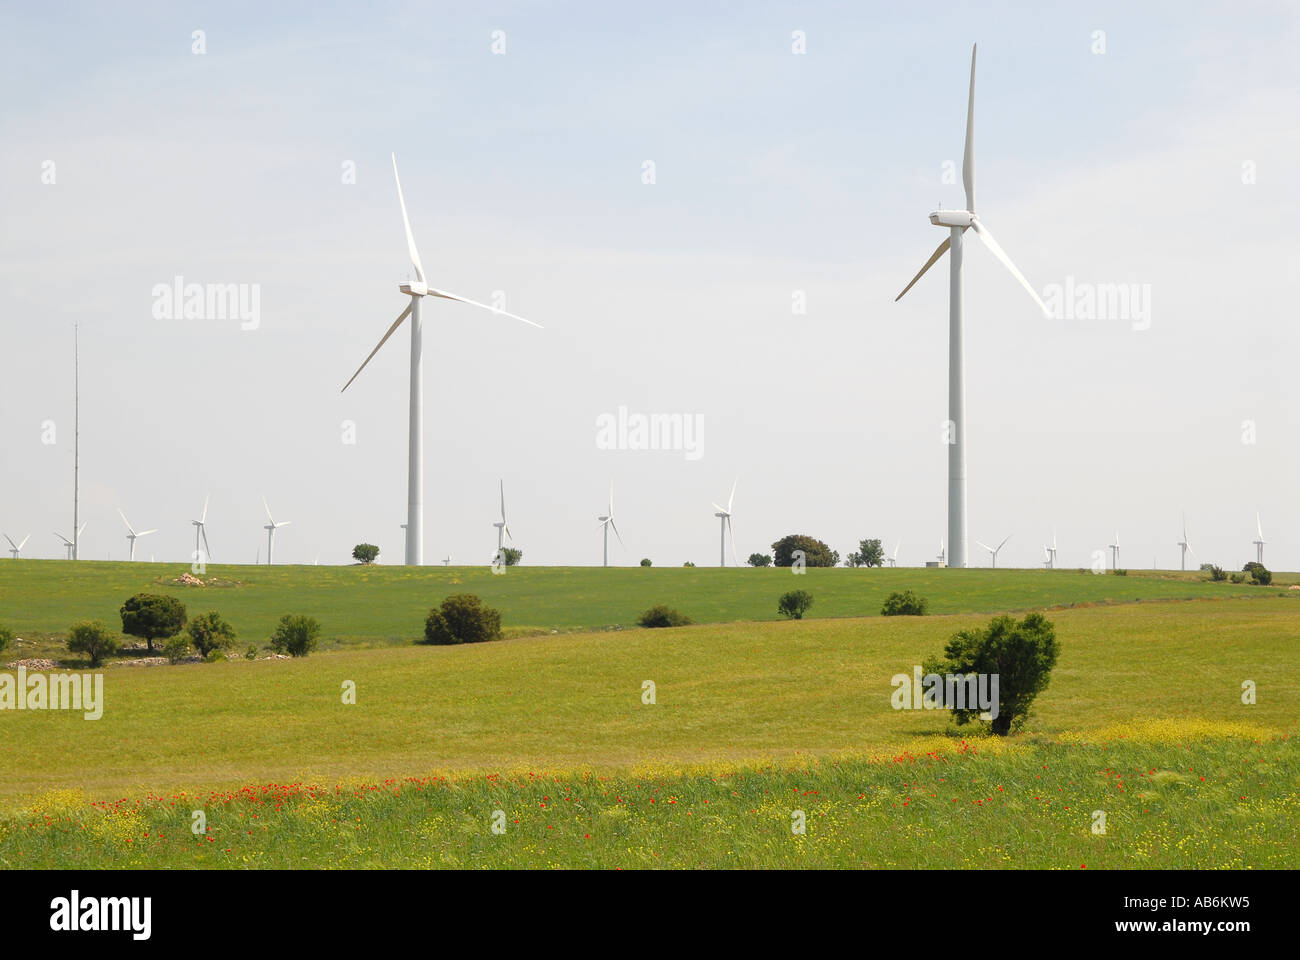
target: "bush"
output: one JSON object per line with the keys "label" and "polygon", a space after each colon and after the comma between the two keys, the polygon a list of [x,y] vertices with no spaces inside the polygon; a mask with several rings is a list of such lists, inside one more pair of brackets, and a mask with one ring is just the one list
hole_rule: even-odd
{"label": "bush", "polygon": [[100,666],[104,658],[117,653],[120,648],[120,640],[110,633],[103,621],[81,621],[72,625],[66,645],[71,653],[84,653],[89,659],[91,668]]}
{"label": "bush", "polygon": [[813,605],[813,596],[804,590],[793,590],[782,595],[778,604],[778,611],[785,617],[795,619],[802,619],[803,615]]}
{"label": "bush", "polygon": [[163,646],[162,651],[170,663],[176,664],[188,654],[190,649],[190,640],[185,634],[180,633],[167,639]]}
{"label": "bush", "polygon": [[481,642],[499,639],[501,635],[501,617],[499,611],[486,606],[478,596],[467,594],[457,594],[446,597],[439,607],[431,610],[426,620],[425,631],[425,643],[442,645]]}
{"label": "bush", "polygon": [[245,659],[251,661],[256,660],[258,652],[258,647],[254,644],[250,644],[244,655]]}
{"label": "bush", "polygon": [[518,564],[522,558],[522,550],[517,548],[503,547],[501,551],[501,555],[505,566],[513,566]]}
{"label": "bush", "polygon": [[904,615],[920,616],[926,614],[927,601],[910,590],[900,592],[894,592],[889,595],[881,609],[881,614],[885,616]]}
{"label": "bush", "polygon": [[6,649],[10,646],[14,638],[13,632],[4,626],[0,626],[0,654],[3,654]]}
{"label": "bush", "polygon": [[306,656],[317,647],[321,626],[313,617],[286,614],[282,616],[270,640],[272,649],[281,654],[286,653],[294,657]]}
{"label": "bush", "polygon": [[846,560],[846,565],[852,567],[882,567],[885,559],[883,548],[879,539],[865,539],[859,542],[859,550],[849,554]]}
{"label": "bush", "polygon": [[1258,585],[1269,585],[1272,581],[1272,575],[1270,571],[1261,564],[1252,560],[1243,566],[1243,572],[1248,574],[1252,583]]}
{"label": "bush", "polygon": [[361,564],[373,564],[380,552],[380,548],[375,545],[367,543],[360,543],[353,548],[352,557]]}
{"label": "bush", "polygon": [[692,568],[696,566],[693,562],[689,561],[683,562],[683,567],[687,567]]}
{"label": "bush", "polygon": [[[1010,616],[998,616],[986,627],[955,633],[946,646],[943,658],[926,663],[923,668],[926,673],[964,675],[973,674],[998,676],[997,716],[991,721],[990,729],[995,734],[1004,736],[1024,725],[1032,701],[1047,685],[1059,651],[1052,624],[1039,613],[1030,613],[1021,622]],[[960,726],[978,716],[980,709],[958,709],[953,706],[954,719]]]}
{"label": "bush", "polygon": [[215,654],[233,645],[236,638],[235,630],[217,612],[213,611],[198,616],[186,626],[189,638],[197,652],[206,660],[212,660]]}
{"label": "bush", "polygon": [[1211,582],[1219,582],[1226,581],[1228,577],[1225,571],[1219,566],[1211,564],[1207,564],[1208,570]]}
{"label": "bush", "polygon": [[1117,568],[1112,571],[1113,574],[1119,576],[1127,576],[1127,569],[1119,569]]}
{"label": "bush", "polygon": [[809,567],[833,567],[839,565],[839,553],[831,550],[826,543],[806,535],[789,535],[772,544],[774,563],[776,567],[789,567],[793,565],[795,551],[803,551],[805,565]]}
{"label": "bush", "polygon": [[640,567],[652,567],[652,561],[648,558],[642,558],[640,561]]}
{"label": "bush", "polygon": [[693,622],[690,618],[665,605],[657,605],[643,612],[638,621],[641,626],[646,628],[673,627],[688,625]]}
{"label": "bush", "polygon": [[772,565],[772,556],[764,554],[754,553],[749,556],[747,562],[750,566],[757,567],[768,567]]}
{"label": "bush", "polygon": [[186,624],[186,609],[180,601],[170,596],[142,593],[129,598],[120,609],[123,633],[146,639],[148,650],[152,652],[155,639],[171,637],[180,632]]}
{"label": "bush", "polygon": [[1232,573],[1229,580],[1234,584],[1241,584],[1246,580],[1245,575],[1240,573]]}

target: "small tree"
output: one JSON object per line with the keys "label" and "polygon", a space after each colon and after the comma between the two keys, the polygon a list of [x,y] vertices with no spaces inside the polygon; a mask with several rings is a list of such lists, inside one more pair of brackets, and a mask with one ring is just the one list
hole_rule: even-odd
{"label": "small tree", "polygon": [[1210,575],[1210,580],[1214,582],[1222,582],[1228,579],[1227,573],[1219,566],[1211,564],[1206,564],[1203,568],[1207,568]]}
{"label": "small tree", "polygon": [[638,621],[642,627],[651,628],[685,626],[693,622],[690,618],[665,605],[657,605],[643,612]]}
{"label": "small tree", "polygon": [[352,557],[361,564],[370,564],[374,563],[380,552],[380,548],[375,545],[367,543],[360,543],[353,548]]}
{"label": "small tree", "polygon": [[0,624],[0,654],[3,654],[6,649],[10,646],[14,638],[13,632],[6,627]]}
{"label": "small tree", "polygon": [[883,566],[884,558],[884,552],[879,539],[866,539],[859,542],[859,550],[849,554],[845,565],[852,567],[864,566],[869,567],[878,567]]}
{"label": "small tree", "polygon": [[425,623],[425,643],[443,645],[481,642],[499,639],[501,635],[501,617],[499,611],[486,606],[478,596],[467,594],[455,594],[444,599],[439,607],[430,611]]}
{"label": "small tree", "polygon": [[881,609],[881,614],[885,616],[906,615],[920,616],[925,614],[927,607],[927,601],[910,590],[899,592],[894,592],[889,595]]}
{"label": "small tree", "polygon": [[640,561],[640,567],[652,567],[652,561],[648,558],[642,558]]}
{"label": "small tree", "polygon": [[747,563],[753,567],[768,567],[772,565],[772,556],[767,554],[753,553],[748,558]]}
{"label": "small tree", "polygon": [[104,658],[115,654],[120,648],[120,641],[111,633],[102,621],[79,621],[70,627],[67,645],[70,652],[86,654],[91,667],[99,667]]}
{"label": "small tree", "polygon": [[502,558],[506,566],[512,566],[517,565],[522,558],[522,550],[509,547],[502,547]]}
{"label": "small tree", "polygon": [[774,563],[776,567],[789,567],[793,565],[795,551],[803,551],[805,565],[809,567],[833,567],[839,564],[839,554],[822,541],[806,535],[789,535],[772,544]]}
{"label": "small tree", "polygon": [[696,566],[694,562],[688,561],[683,563],[683,567],[687,567],[692,568]]}
{"label": "small tree", "polygon": [[188,654],[190,647],[190,642],[188,636],[182,632],[167,639],[163,646],[163,653],[171,664],[176,664]]}
{"label": "small tree", "polygon": [[186,626],[190,641],[199,654],[206,660],[211,660],[217,652],[230,647],[236,639],[236,634],[232,626],[223,619],[218,612],[213,611],[198,616]]}
{"label": "small tree", "polygon": [[[998,677],[997,715],[990,723],[992,733],[1004,736],[1023,725],[1033,700],[1048,684],[1059,650],[1052,624],[1039,613],[1029,613],[1021,622],[1010,616],[998,616],[987,627],[961,631],[953,635],[945,647],[944,656],[926,663],[923,668],[927,674],[985,675]],[[979,706],[969,705],[965,710],[952,707],[955,721],[960,725],[978,717]]]}
{"label": "small tree", "polygon": [[321,626],[313,617],[301,615],[286,615],[282,616],[269,641],[272,649],[281,654],[286,653],[293,657],[306,656],[317,647]]}
{"label": "small tree", "polygon": [[180,601],[171,596],[141,593],[129,598],[120,609],[123,633],[146,639],[148,650],[152,652],[155,639],[171,637],[180,632],[186,623],[186,609]]}
{"label": "small tree", "polygon": [[1272,574],[1264,565],[1255,561],[1251,561],[1244,565],[1243,572],[1249,575],[1251,582],[1258,585],[1269,585],[1272,581]]}
{"label": "small tree", "polygon": [[778,610],[785,617],[795,619],[802,619],[804,614],[813,605],[813,598],[811,594],[802,590],[793,590],[782,595],[778,604]]}

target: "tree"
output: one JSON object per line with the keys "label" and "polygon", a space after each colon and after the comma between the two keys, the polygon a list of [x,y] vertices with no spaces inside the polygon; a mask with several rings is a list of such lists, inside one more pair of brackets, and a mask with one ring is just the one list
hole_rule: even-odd
{"label": "tree", "polygon": [[301,615],[286,615],[282,616],[269,641],[272,649],[281,654],[287,653],[293,657],[306,656],[317,647],[321,626],[313,617]]}
{"label": "tree", "polygon": [[367,543],[360,543],[353,548],[352,557],[361,564],[370,564],[374,563],[380,552],[380,548],[375,545]]}
{"label": "tree", "polygon": [[152,653],[154,640],[174,636],[184,628],[187,619],[185,606],[176,598],[164,595],[142,593],[129,598],[120,609],[123,633],[146,639],[148,650]]}
{"label": "tree", "polygon": [[753,553],[748,558],[747,563],[753,567],[767,567],[772,565],[772,556],[767,554]]}
{"label": "tree", "polygon": [[647,628],[672,627],[688,625],[693,622],[690,618],[674,609],[670,608],[665,605],[658,605],[649,609],[642,614],[638,621],[641,626]]}
{"label": "tree", "polygon": [[802,619],[803,615],[813,605],[813,598],[811,594],[802,590],[793,590],[782,595],[778,604],[778,610],[785,617],[795,619]]}
{"label": "tree", "polygon": [[216,653],[232,646],[236,638],[236,634],[232,626],[223,619],[219,613],[213,611],[195,617],[186,628],[190,641],[199,654],[206,660],[211,660]]}
{"label": "tree", "polygon": [[102,621],[79,621],[70,627],[67,645],[70,652],[86,654],[91,668],[100,666],[104,658],[114,654],[120,649],[120,641],[112,635]]}
{"label": "tree", "polygon": [[652,567],[652,561],[648,558],[642,558],[640,561],[640,567]]}
{"label": "tree", "polygon": [[1251,582],[1258,585],[1267,585],[1271,584],[1272,578],[1271,572],[1260,563],[1252,561],[1244,565],[1243,572],[1249,574]]}
{"label": "tree", "polygon": [[431,610],[425,623],[425,643],[443,645],[481,642],[499,639],[501,635],[501,617],[499,611],[486,606],[479,597],[469,594],[455,594],[444,599],[439,607]]}
{"label": "tree", "polygon": [[179,633],[167,639],[163,646],[163,653],[171,664],[179,663],[188,653],[190,648],[190,641],[187,635],[183,633]]}
{"label": "tree", "polygon": [[849,555],[846,562],[848,566],[855,567],[863,566],[870,567],[878,567],[883,566],[884,554],[880,539],[867,539],[860,541],[859,550]]}
{"label": "tree", "polygon": [[[978,674],[998,677],[997,716],[991,720],[990,730],[995,734],[1004,736],[1023,725],[1033,700],[1048,684],[1059,650],[1052,623],[1038,613],[1030,613],[1021,621],[1006,615],[994,618],[987,627],[960,631],[952,636],[945,648],[944,656],[926,663],[923,668],[927,674],[958,675]],[[965,724],[979,715],[979,707],[973,705],[963,710],[951,705],[957,724]]]}
{"label": "tree", "polygon": [[509,547],[502,547],[502,557],[506,566],[512,566],[517,565],[522,558],[522,550]]}
{"label": "tree", "polygon": [[1201,568],[1209,572],[1211,581],[1218,582],[1226,581],[1228,577],[1227,573],[1219,566],[1212,564],[1206,564]]}
{"label": "tree", "polygon": [[6,649],[10,646],[14,638],[13,632],[6,627],[0,624],[0,654],[3,654]]}
{"label": "tree", "polygon": [[910,590],[900,592],[894,592],[890,594],[882,607],[881,614],[885,616],[904,615],[924,615],[927,607],[927,601]]}
{"label": "tree", "polygon": [[795,551],[802,551],[804,555],[804,565],[810,567],[833,567],[839,564],[839,554],[822,541],[806,535],[789,535],[772,544],[774,566],[789,567],[793,565]]}
{"label": "tree", "polygon": [[683,567],[688,567],[692,568],[696,566],[694,563],[695,562],[687,561],[683,563]]}

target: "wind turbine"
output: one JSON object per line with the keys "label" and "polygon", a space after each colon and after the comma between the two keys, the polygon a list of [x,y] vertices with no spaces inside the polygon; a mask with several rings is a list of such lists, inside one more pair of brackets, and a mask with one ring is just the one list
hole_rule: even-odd
{"label": "wind turbine", "polygon": [[613,495],[613,487],[611,483],[610,491],[608,513],[597,518],[604,531],[603,542],[604,540],[603,561],[602,566],[608,567],[608,533],[612,527],[621,545],[624,544],[614,522]]}
{"label": "wind turbine", "polygon": [[[725,509],[715,502],[711,505],[718,511],[714,516],[720,518],[720,566],[725,567],[725,558],[727,534],[732,522],[732,509],[738,477],[733,483],[727,506]],[[732,530],[732,542],[733,564],[739,566],[736,556],[734,540],[734,530]]]}
{"label": "wind turbine", "polygon": [[264,497],[264,507],[267,513],[269,522],[264,528],[268,533],[268,565],[272,565],[273,561],[273,540],[275,531],[280,527],[289,525],[292,521],[285,521],[275,522]]}
{"label": "wind turbine", "polygon": [[[200,519],[190,521],[196,527],[196,544],[194,554],[196,560],[205,555],[208,562],[212,560],[207,538],[205,524],[210,498],[208,494],[205,499]],[[200,539],[201,539],[204,553],[200,553]]]}
{"label": "wind turbine", "polygon": [[1108,545],[1112,552],[1112,569],[1118,569],[1118,561],[1120,548],[1120,544],[1118,532],[1116,530],[1114,541],[1112,544]]}
{"label": "wind turbine", "polygon": [[940,551],[937,557],[938,561],[941,566],[946,566],[945,542],[941,539]]}
{"label": "wind turbine", "polygon": [[146,536],[158,531],[156,528],[137,533],[129,523],[122,510],[118,508],[119,515],[121,516],[129,532],[127,538],[129,542],[129,560],[134,561],[134,555],[135,541],[140,537]]}
{"label": "wind turbine", "polygon": [[504,552],[503,536],[511,536],[506,521],[506,515],[504,501],[504,496],[503,479],[500,480],[500,500],[501,520],[492,525],[498,529],[498,548],[496,557],[499,562],[504,562]]}
{"label": "wind turbine", "polygon": [[896,567],[896,563],[900,545],[901,547],[901,540],[896,541],[896,545],[892,555],[886,559],[886,561],[889,567]]}
{"label": "wind turbine", "polygon": [[399,290],[410,297],[410,302],[390,327],[367,358],[344,386],[344,392],[406,318],[411,316],[410,385],[408,447],[408,504],[405,555],[406,565],[421,565],[423,561],[423,443],[422,412],[423,402],[421,301],[426,296],[458,301],[510,317],[540,328],[539,324],[497,308],[428,286],[414,239],[402,192],[394,154],[393,167],[408,246],[408,251],[417,279],[399,284]]}
{"label": "wind turbine", "polygon": [[83,522],[79,528],[74,533],[74,538],[70,539],[58,533],[55,534],[65,545],[67,549],[67,560],[75,559],[77,547],[80,539],[80,535],[87,523]]}
{"label": "wind turbine", "polygon": [[1187,537],[1185,516],[1185,512],[1183,515],[1183,531],[1182,538],[1178,543],[1181,549],[1181,569],[1185,570],[1186,555],[1190,551],[1196,559],[1195,551],[1191,548]]}
{"label": "wind turbine", "polygon": [[13,559],[18,559],[22,548],[30,538],[30,534],[24,537],[21,543],[15,544],[13,540],[6,533],[5,538],[10,545],[10,552]]}
{"label": "wind turbine", "polygon": [[1009,534],[996,548],[990,547],[979,541],[975,541],[978,545],[990,553],[992,562],[992,567],[996,569],[996,562],[997,554],[1011,537]]}
{"label": "wind turbine", "polygon": [[1049,569],[1054,569],[1056,560],[1057,549],[1056,532],[1053,527],[1053,534],[1051,547],[1044,545],[1045,559],[1045,567]]}
{"label": "wind turbine", "polygon": [[1257,527],[1258,539],[1252,542],[1256,546],[1257,556],[1256,562],[1262,566],[1263,564],[1263,550],[1265,543],[1262,532],[1262,527],[1258,512],[1257,513]]}
{"label": "wind turbine", "polygon": [[975,213],[975,180],[973,120],[976,49],[973,45],[966,131],[962,173],[966,204],[966,210],[938,210],[930,215],[931,224],[950,229],[950,235],[937,248],[915,276],[895,299],[900,300],[944,254],[950,251],[949,336],[949,417],[951,433],[948,451],[948,542],[952,545],[948,565],[964,568],[967,563],[964,349],[962,285],[963,235],[967,229],[973,229],[987,247],[1026,290],[1045,316],[1050,319],[1050,314],[1042,300],[1013,263]]}

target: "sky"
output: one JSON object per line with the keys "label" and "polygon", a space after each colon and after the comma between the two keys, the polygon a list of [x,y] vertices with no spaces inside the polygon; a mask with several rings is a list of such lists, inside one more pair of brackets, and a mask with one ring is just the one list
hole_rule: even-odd
{"label": "sky", "polygon": [[[141,531],[137,560],[189,561],[204,498],[214,563],[265,561],[264,497],[278,521],[275,562],[345,564],[358,541],[380,545],[380,562],[400,563],[406,507],[409,334],[404,324],[345,393],[339,391],[407,303],[396,285],[413,278],[392,176],[393,152],[429,284],[527,316],[545,329],[446,300],[424,300],[425,563],[488,564],[495,550],[499,482],[504,482],[509,528],[526,564],[597,564],[610,484],[622,543],[611,539],[611,563],[718,563],[717,511],[735,483],[734,547],[741,560],[790,532],[816,535],[846,556],[862,538],[880,538],[903,566],[933,560],[947,531],[947,261],[893,301],[944,235],[927,220],[936,207],[964,207],[960,175],[971,43],[979,43],[975,110],[978,213],[1038,292],[1071,291],[1073,308],[1048,319],[971,233],[964,258],[970,564],[989,563],[974,541],[1008,541],[998,566],[1038,566],[1055,530],[1061,567],[1085,567],[1120,534],[1122,567],[1177,567],[1184,512],[1193,557],[1236,569],[1253,557],[1258,512],[1272,569],[1300,569],[1296,279],[1299,275],[1300,7],[1283,3],[927,4],[767,3],[5,4],[0,12],[0,532],[29,539],[23,556],[62,557],[73,526],[74,324],[79,325],[81,558],[126,559],[125,515]],[[608,449],[597,425],[624,407],[629,415],[683,415],[700,430],[691,450]],[[178,276],[187,284],[240,286],[249,318],[187,314],[162,300]],[[1126,309],[1090,310],[1080,294],[1108,288],[1134,294]]]}

